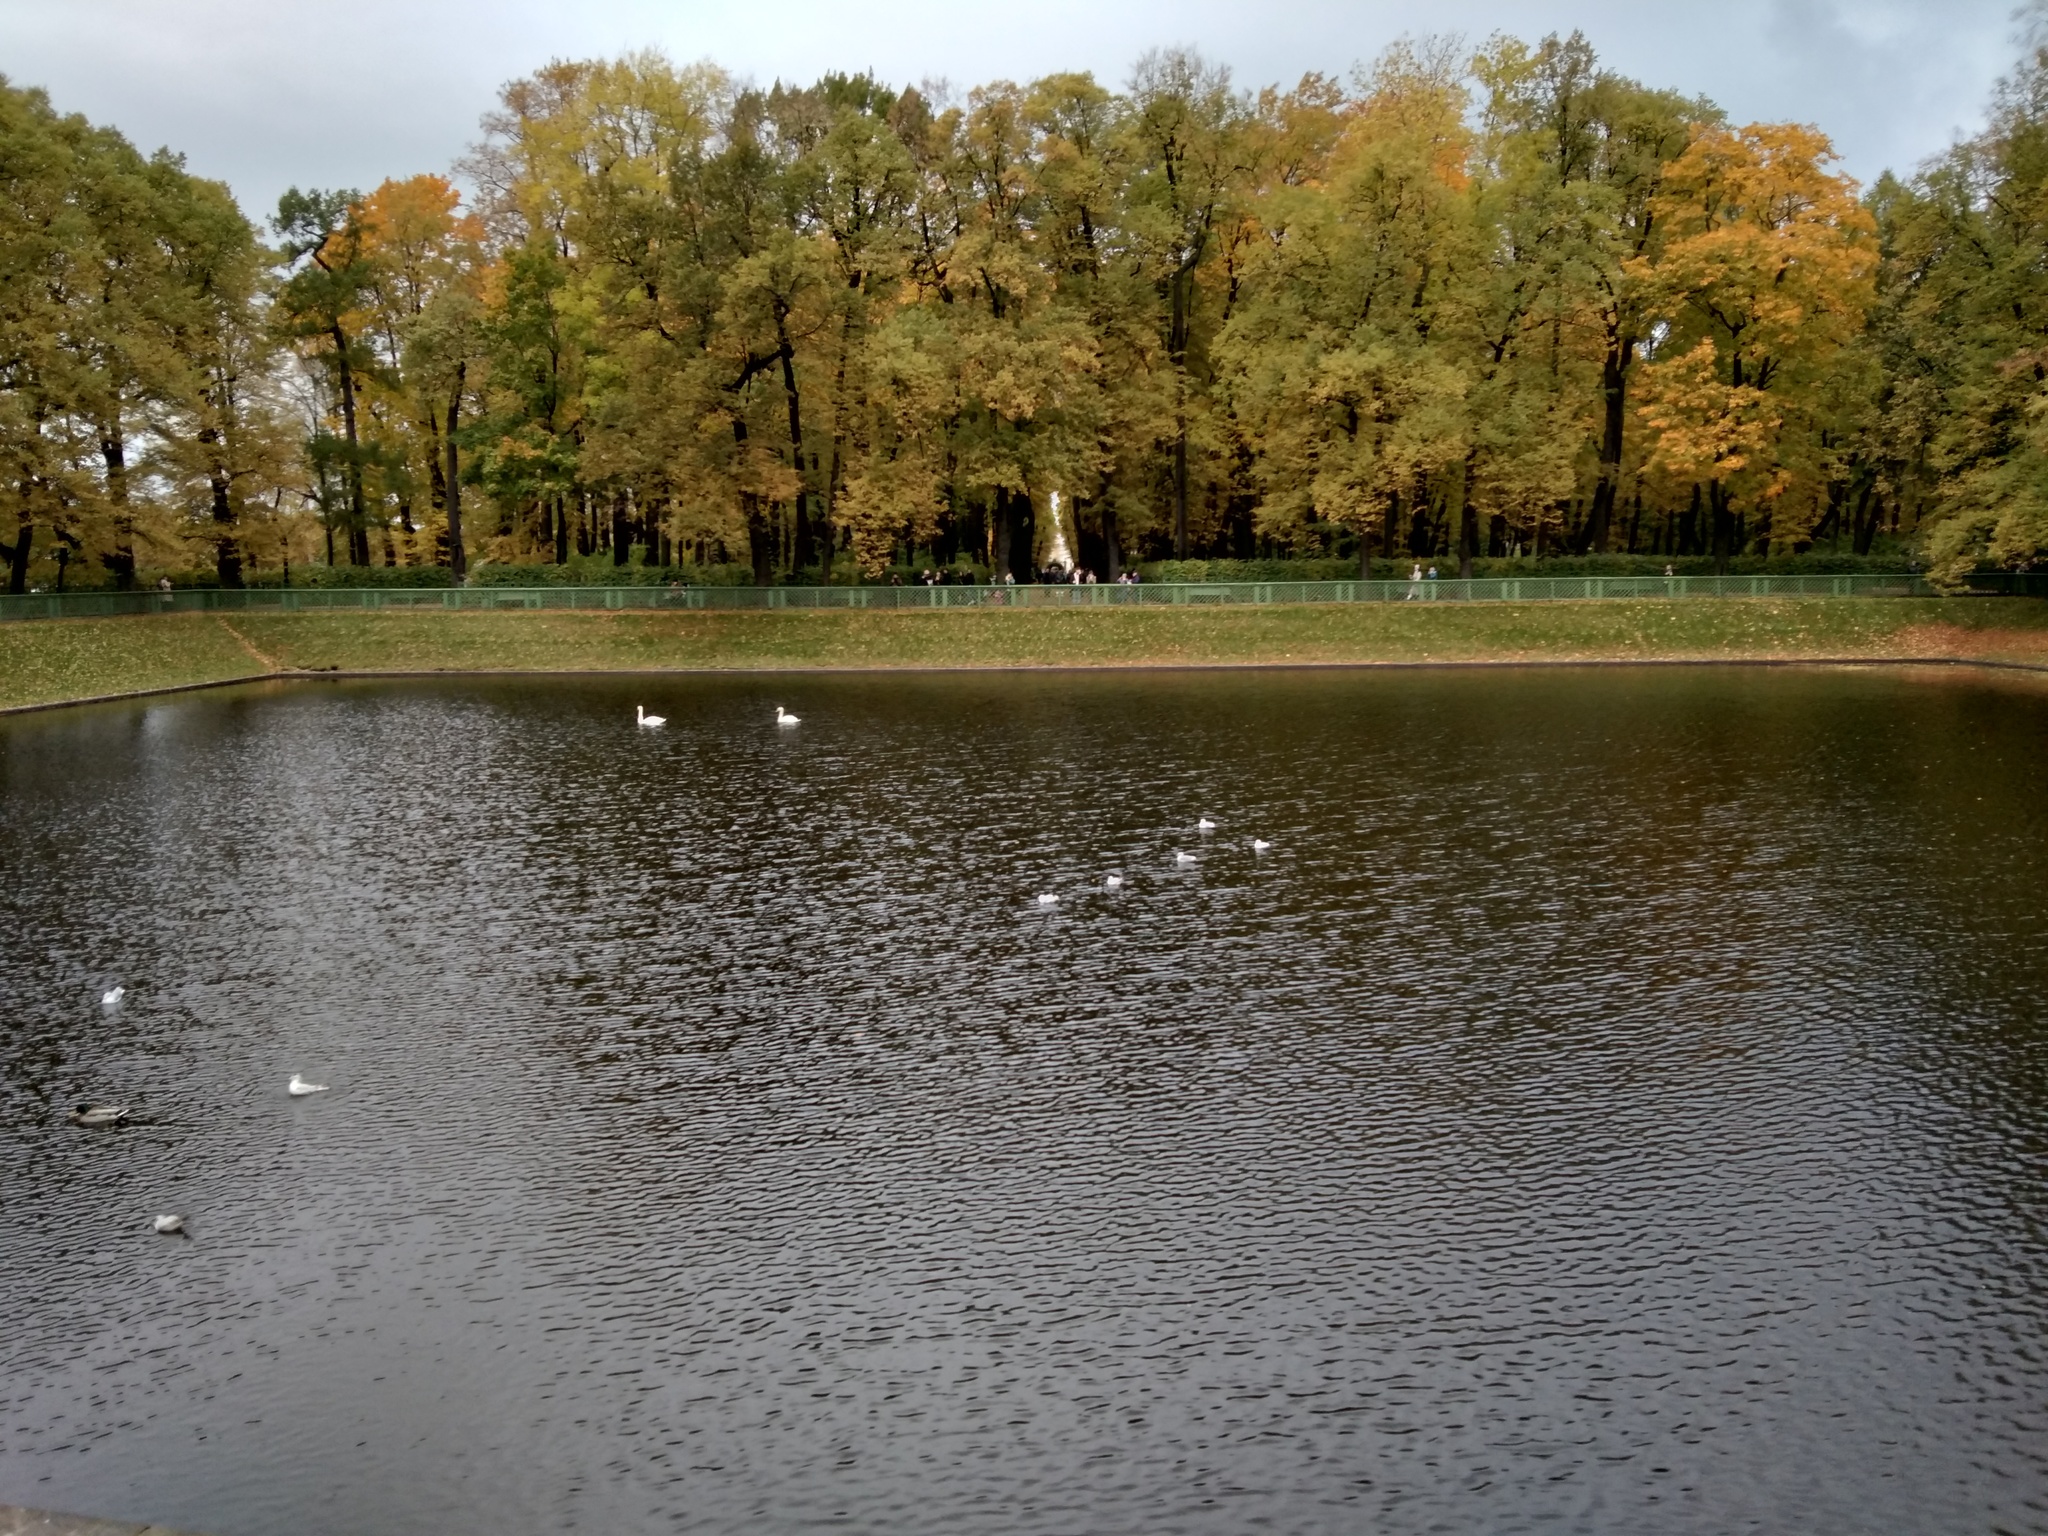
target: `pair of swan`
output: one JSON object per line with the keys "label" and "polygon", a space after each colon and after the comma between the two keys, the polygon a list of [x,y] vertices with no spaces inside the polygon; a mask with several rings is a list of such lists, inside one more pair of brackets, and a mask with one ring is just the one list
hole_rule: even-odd
{"label": "pair of swan", "polygon": [[[643,706],[636,705],[636,724],[642,728],[662,728],[666,723],[666,717],[648,714]],[[779,704],[776,708],[776,722],[779,727],[796,727],[802,722],[799,717],[788,712]],[[109,994],[108,1000],[110,1004],[118,999],[119,988],[114,994]]]}

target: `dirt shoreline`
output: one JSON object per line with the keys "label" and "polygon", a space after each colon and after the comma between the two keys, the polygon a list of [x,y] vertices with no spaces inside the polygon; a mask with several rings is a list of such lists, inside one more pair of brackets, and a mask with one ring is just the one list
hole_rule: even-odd
{"label": "dirt shoreline", "polygon": [[601,668],[469,668],[321,670],[288,669],[150,688],[0,707],[0,718],[260,684],[450,679],[609,677],[865,676],[1014,673],[1093,674],[1168,672],[1494,670],[1634,669],[1727,667],[1768,669],[1811,668],[1982,670],[2048,676],[2048,663],[1952,655],[1858,656],[1530,657],[1419,660],[1142,662],[1110,664],[934,664]]}

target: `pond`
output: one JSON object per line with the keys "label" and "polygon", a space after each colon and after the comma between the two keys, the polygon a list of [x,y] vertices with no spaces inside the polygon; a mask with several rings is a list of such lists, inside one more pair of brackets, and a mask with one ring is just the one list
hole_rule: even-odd
{"label": "pond", "polygon": [[[520,680],[278,685],[14,718],[0,732],[0,1500],[237,1536],[594,1531],[980,1533],[1868,1530],[2043,1530],[2048,1507],[2048,692],[1957,673],[1673,669]],[[77,1101],[130,1105],[117,1130],[67,1124]]]}

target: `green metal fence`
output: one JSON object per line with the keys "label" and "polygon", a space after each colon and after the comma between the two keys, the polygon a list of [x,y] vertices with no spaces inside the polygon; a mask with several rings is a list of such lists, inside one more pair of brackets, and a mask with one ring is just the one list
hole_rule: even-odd
{"label": "green metal fence", "polygon": [[[1510,577],[1467,580],[1108,584],[1100,585],[740,587],[718,586],[194,589],[168,591],[44,593],[0,597],[0,620],[158,613],[359,610],[891,610],[1212,606],[1426,602],[1521,602],[1632,599],[1812,596],[1931,596],[1935,590],[1915,574]],[[1973,579],[1971,592],[2048,595],[2048,576],[2005,575]]]}

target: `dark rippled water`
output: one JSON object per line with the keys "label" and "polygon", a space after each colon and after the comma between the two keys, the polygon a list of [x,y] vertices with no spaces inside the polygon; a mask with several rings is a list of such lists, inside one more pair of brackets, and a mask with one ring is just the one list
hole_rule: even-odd
{"label": "dark rippled water", "polygon": [[[871,1533],[2043,1531],[2048,1520],[2048,695],[1949,675],[1661,671],[308,685],[22,718],[0,725],[0,1500],[159,1521],[223,1535],[690,1531]],[[95,1134],[63,1122],[77,1099],[131,1103],[138,1125]],[[187,1214],[189,1238],[153,1236],[158,1211]],[[295,1070],[332,1091],[288,1099]]]}

